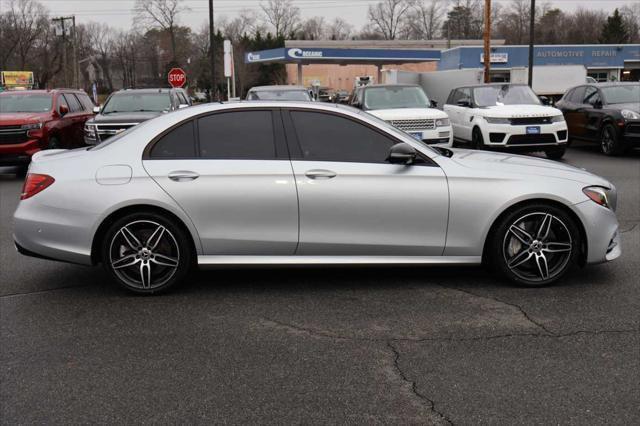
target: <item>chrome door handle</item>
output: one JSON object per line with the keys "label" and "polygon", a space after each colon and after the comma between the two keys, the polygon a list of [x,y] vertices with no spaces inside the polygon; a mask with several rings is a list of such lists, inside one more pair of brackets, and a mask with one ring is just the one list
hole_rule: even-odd
{"label": "chrome door handle", "polygon": [[337,174],[334,172],[329,170],[319,169],[313,169],[315,170],[310,170],[306,172],[305,171],[305,176],[309,178],[310,179],[329,179],[335,177]]}
{"label": "chrome door handle", "polygon": [[191,171],[173,171],[168,174],[169,179],[178,182],[191,181],[197,179],[199,176],[199,174]]}

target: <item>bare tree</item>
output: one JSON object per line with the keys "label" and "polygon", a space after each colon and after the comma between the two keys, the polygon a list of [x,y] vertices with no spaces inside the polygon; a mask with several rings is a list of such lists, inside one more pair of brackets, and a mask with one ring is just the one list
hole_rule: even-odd
{"label": "bare tree", "polygon": [[176,53],[177,49],[176,42],[176,29],[178,25],[179,14],[189,9],[182,4],[184,0],[136,0],[134,10],[136,13],[136,22],[146,25],[149,28],[158,28],[164,31],[168,32],[171,41],[172,59],[175,63],[177,57]]}
{"label": "bare tree", "polygon": [[353,31],[353,26],[345,21],[343,18],[337,17],[329,24],[326,32],[329,39],[336,40],[343,40],[348,39],[352,35]]}
{"label": "bare tree", "polygon": [[276,37],[285,37],[299,30],[300,22],[300,9],[294,6],[292,0],[268,0],[267,3],[261,3],[261,8],[265,16],[264,17],[265,22],[273,28]]}
{"label": "bare tree", "polygon": [[[47,11],[41,4],[33,0],[10,0],[8,4],[8,11],[5,19],[8,24],[8,30],[4,31],[3,37],[6,40],[9,51],[7,58],[14,52],[17,56],[16,66],[20,69],[24,69],[28,59],[38,39],[49,24],[47,17]],[[6,61],[3,54],[3,62]]]}
{"label": "bare tree", "polygon": [[566,37],[562,42],[573,44],[587,44],[598,43],[601,31],[606,21],[607,15],[602,10],[596,11],[582,9],[578,9],[567,23],[567,32]]}
{"label": "bare tree", "polygon": [[326,38],[327,27],[323,17],[315,16],[308,19],[302,22],[298,35],[299,38],[307,40],[321,40]]}
{"label": "bare tree", "polygon": [[114,87],[111,72],[111,61],[113,53],[113,47],[116,35],[114,30],[106,24],[92,22],[87,25],[87,29],[89,36],[89,43],[99,65],[102,69],[104,80],[109,91],[113,91]]}
{"label": "bare tree", "polygon": [[442,25],[442,20],[446,12],[447,4],[446,0],[417,0],[414,4],[407,16],[406,28],[404,29],[405,37],[411,39],[423,39],[430,40],[436,37]]}
{"label": "bare tree", "polygon": [[415,1],[411,0],[383,0],[375,5],[369,6],[368,13],[368,19],[372,29],[382,35],[384,39],[393,40],[398,36],[399,29],[406,23],[406,16]]}
{"label": "bare tree", "polygon": [[623,6],[620,10],[620,12],[622,15],[625,28],[627,29],[629,33],[630,43],[640,43],[640,4],[638,2]]}
{"label": "bare tree", "polygon": [[265,28],[258,23],[258,19],[255,12],[249,9],[242,9],[236,17],[230,20],[225,15],[216,23],[216,27],[221,30],[221,33],[227,38],[235,41],[246,35],[250,36],[256,33],[256,31],[263,31]]}

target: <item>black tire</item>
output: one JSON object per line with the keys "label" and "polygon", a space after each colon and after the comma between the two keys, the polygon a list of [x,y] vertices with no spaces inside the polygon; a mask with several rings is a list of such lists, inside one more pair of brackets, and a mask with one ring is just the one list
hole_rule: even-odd
{"label": "black tire", "polygon": [[[493,270],[519,286],[538,287],[549,285],[558,281],[571,269],[579,263],[581,246],[581,234],[575,220],[561,208],[546,203],[534,203],[517,208],[500,218],[492,229],[486,249],[486,260]],[[548,233],[544,236],[548,224]]]}
{"label": "black tire", "polygon": [[624,153],[626,149],[619,137],[616,129],[614,125],[610,123],[606,123],[603,127],[601,131],[600,141],[600,145],[602,152],[606,155],[613,156],[620,155]]}
{"label": "black tire", "polygon": [[47,149],[59,149],[60,147],[60,143],[59,139],[55,136],[53,136],[49,138],[48,142]]}
{"label": "black tire", "polygon": [[566,152],[566,147],[556,147],[558,148],[549,149],[545,150],[545,155],[550,159],[555,160],[559,160],[563,157]]}
{"label": "black tire", "polygon": [[471,144],[473,149],[481,150],[485,147],[483,138],[482,133],[478,127],[475,127],[472,132],[472,142]]}
{"label": "black tire", "polygon": [[101,243],[101,260],[106,270],[119,285],[130,291],[141,294],[155,294],[164,292],[184,279],[191,271],[195,258],[190,237],[181,227],[175,225],[173,221],[160,214],[153,212],[140,212],[127,215],[117,220],[108,228]]}

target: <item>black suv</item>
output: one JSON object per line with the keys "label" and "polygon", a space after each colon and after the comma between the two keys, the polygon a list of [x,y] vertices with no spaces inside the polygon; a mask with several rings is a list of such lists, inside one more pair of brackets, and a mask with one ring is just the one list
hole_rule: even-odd
{"label": "black suv", "polygon": [[573,140],[585,140],[599,143],[603,153],[610,155],[617,155],[622,154],[634,147],[640,146],[640,83],[594,83],[571,88],[555,106],[563,112],[568,127],[569,137]]}
{"label": "black suv", "polygon": [[84,139],[86,144],[94,145],[106,139],[142,122],[171,111],[190,106],[192,101],[184,89],[126,89],[112,93],[107,99],[103,106],[94,111],[98,114],[92,119],[87,121],[84,127]]}

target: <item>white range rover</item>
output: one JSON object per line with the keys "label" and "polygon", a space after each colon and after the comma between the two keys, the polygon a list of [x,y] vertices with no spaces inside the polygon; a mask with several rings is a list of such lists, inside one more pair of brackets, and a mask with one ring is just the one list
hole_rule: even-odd
{"label": "white range rover", "polygon": [[444,108],[451,120],[455,140],[470,143],[473,148],[478,149],[500,148],[522,152],[544,151],[548,158],[559,159],[564,155],[568,140],[567,124],[560,110],[543,104],[537,96],[528,86],[499,83],[458,88],[451,91]]}
{"label": "white range rover", "polygon": [[448,115],[435,107],[435,103],[431,102],[421,87],[416,85],[388,84],[390,85],[371,85],[360,87],[355,90],[349,105],[363,110],[379,118],[408,133],[415,138],[430,144],[452,142],[453,134]]}

